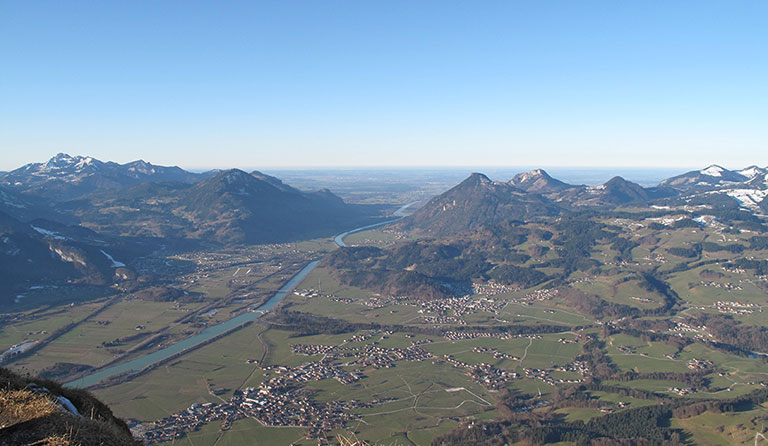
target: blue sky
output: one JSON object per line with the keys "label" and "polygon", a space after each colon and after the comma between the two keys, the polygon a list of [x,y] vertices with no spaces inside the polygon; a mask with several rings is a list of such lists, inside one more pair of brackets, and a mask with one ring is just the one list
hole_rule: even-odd
{"label": "blue sky", "polygon": [[511,1],[495,2],[407,1],[147,2],[11,1],[0,0],[0,171],[65,152],[124,162],[141,158],[156,163],[192,167],[453,166],[703,166],[714,162],[729,167],[768,165],[768,1],[660,1],[638,2],[596,1]]}

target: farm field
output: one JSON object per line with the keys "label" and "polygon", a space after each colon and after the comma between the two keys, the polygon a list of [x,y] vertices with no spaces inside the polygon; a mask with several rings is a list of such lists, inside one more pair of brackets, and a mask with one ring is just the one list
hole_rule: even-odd
{"label": "farm field", "polygon": [[245,363],[250,359],[260,360],[265,352],[261,337],[265,327],[255,324],[251,324],[218,341],[201,347],[155,368],[149,372],[126,383],[95,391],[96,395],[113,407],[118,416],[142,421],[153,420],[186,408],[195,403],[218,402],[223,398],[231,397],[234,391],[243,387],[257,386],[263,378],[263,373],[254,365]]}

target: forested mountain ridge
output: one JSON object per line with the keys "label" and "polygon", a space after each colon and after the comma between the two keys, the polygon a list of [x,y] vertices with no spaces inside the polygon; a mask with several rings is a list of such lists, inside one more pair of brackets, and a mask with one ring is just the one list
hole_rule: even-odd
{"label": "forested mountain ridge", "polygon": [[474,173],[458,185],[431,200],[412,215],[405,219],[399,226],[405,229],[417,229],[433,235],[442,235],[477,229],[485,224],[510,220],[523,220],[541,216],[553,216],[563,212],[561,208],[538,194],[530,194],[507,183],[491,181],[488,177],[480,173]]}
{"label": "forested mountain ridge", "polygon": [[693,171],[664,180],[656,187],[645,187],[617,176],[598,186],[571,185],[551,177],[545,170],[539,169],[515,175],[508,183],[493,181],[481,173],[474,173],[455,187],[433,198],[414,214],[400,223],[400,228],[419,231],[432,235],[445,235],[477,230],[481,226],[512,219],[526,221],[562,214],[566,211],[575,211],[587,209],[612,209],[616,207],[655,204],[661,206],[683,203],[745,209],[751,213],[765,207],[764,200],[768,195],[767,169],[753,166],[739,171],[730,171],[718,166],[711,166],[699,171]]}

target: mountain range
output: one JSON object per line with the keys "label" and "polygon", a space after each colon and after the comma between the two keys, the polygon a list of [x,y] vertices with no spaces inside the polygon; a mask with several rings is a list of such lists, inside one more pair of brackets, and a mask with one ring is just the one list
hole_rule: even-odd
{"label": "mountain range", "polygon": [[157,166],[141,160],[123,164],[104,162],[91,157],[69,155],[60,153],[46,162],[29,164],[0,176],[0,210],[22,221],[41,218],[81,225],[101,233],[114,236],[153,237],[210,241],[218,243],[261,243],[285,241],[330,233],[349,228],[349,224],[372,218],[379,210],[372,207],[348,205],[327,189],[311,193],[304,192],[287,185],[277,178],[255,171],[250,174],[237,169],[194,173],[175,167]]}
{"label": "mountain range", "polygon": [[753,166],[736,171],[732,171],[716,165],[712,165],[704,169],[693,171],[664,180],[660,183],[660,187],[672,188],[678,192],[681,199],[688,201],[704,202],[717,200],[721,203],[730,201],[732,206],[741,208],[758,213],[768,210],[766,198],[768,194],[768,168]]}
{"label": "mountain range", "polygon": [[105,162],[86,156],[71,156],[62,152],[43,163],[31,163],[0,176],[0,184],[25,194],[42,196],[55,201],[70,200],[100,190],[115,190],[138,184],[150,182],[172,182],[193,183],[213,175],[215,171],[199,174],[186,171],[178,167],[170,167],[158,166],[139,160],[124,164]]}
{"label": "mountain range", "polygon": [[[31,287],[67,285],[126,286],[138,276],[130,267],[135,258],[147,255],[159,247],[172,250],[279,242],[327,236],[379,220],[384,212],[381,206],[348,204],[327,189],[311,192],[300,191],[277,178],[257,171],[248,173],[237,169],[192,173],[177,167],[158,166],[140,160],[124,164],[103,162],[92,157],[59,154],[44,163],[31,163],[0,176],[0,279],[4,284],[2,295],[11,299]],[[556,179],[541,169],[519,174],[507,182],[493,181],[481,173],[474,173],[458,185],[433,198],[398,226],[435,235],[454,234],[505,221],[544,218],[582,209],[611,209],[623,206],[693,204],[746,210],[758,214],[768,212],[768,169],[753,166],[733,172],[715,165],[666,179],[655,187],[644,187],[616,176],[600,186],[572,185]]]}
{"label": "mountain range", "polygon": [[351,228],[378,221],[382,213],[382,206],[348,204],[327,189],[311,192],[300,191],[271,176],[256,171],[249,173],[236,169],[193,173],[177,167],[157,166],[140,160],[124,164],[101,161],[91,157],[58,154],[46,162],[29,164],[0,176],[0,279],[5,284],[1,293],[5,299],[15,298],[19,292],[34,287],[73,284],[113,286],[137,274],[129,268],[133,259],[150,253],[159,247],[176,250],[244,244],[283,242],[318,237],[327,237]]}
{"label": "mountain range", "polygon": [[515,175],[509,182],[492,181],[483,174],[475,173],[455,187],[433,198],[419,210],[399,224],[402,229],[415,230],[434,235],[445,235],[474,230],[485,225],[494,224],[507,220],[528,220],[586,208],[613,208],[623,206],[646,206],[652,204],[663,205],[687,203],[713,207],[740,208],[755,213],[768,212],[768,168],[753,166],[737,171],[730,171],[715,164],[704,169],[689,172],[664,180],[656,187],[645,187],[617,176],[598,186],[572,185],[554,178],[541,168]]}
{"label": "mountain range", "polygon": [[662,181],[661,185],[667,186],[689,191],[696,190],[711,190],[716,188],[745,182],[759,175],[765,175],[765,170],[756,166],[752,166],[738,171],[731,171],[716,165],[712,165],[702,170],[688,172]]}

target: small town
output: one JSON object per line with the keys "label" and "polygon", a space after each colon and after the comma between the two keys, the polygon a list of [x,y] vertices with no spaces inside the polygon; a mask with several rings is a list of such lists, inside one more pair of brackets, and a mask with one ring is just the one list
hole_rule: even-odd
{"label": "small town", "polygon": [[[409,348],[385,348],[370,344],[359,346],[347,346],[351,342],[360,342],[370,339],[371,334],[353,336],[337,346],[297,344],[291,345],[292,353],[300,355],[325,355],[319,361],[305,363],[297,367],[269,366],[263,369],[268,380],[255,388],[246,388],[241,391],[236,391],[231,399],[220,404],[210,403],[196,404],[183,411],[149,424],[137,426],[134,431],[151,444],[175,440],[213,421],[223,420],[222,431],[236,420],[248,417],[256,420],[265,426],[296,427],[308,428],[308,438],[320,438],[324,432],[341,427],[356,416],[350,413],[351,409],[371,407],[387,401],[374,401],[366,403],[357,401],[336,401],[321,403],[314,401],[307,392],[295,385],[311,381],[334,379],[344,385],[356,382],[363,376],[360,370],[364,368],[393,368],[396,361],[422,361],[435,357],[430,353],[425,351],[415,342]],[[381,336],[386,336],[392,332],[383,332]],[[346,371],[351,367],[358,371]],[[336,361],[346,361],[337,365]]]}

